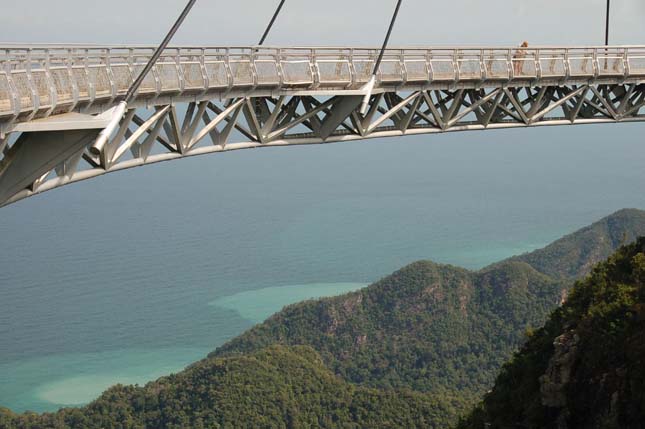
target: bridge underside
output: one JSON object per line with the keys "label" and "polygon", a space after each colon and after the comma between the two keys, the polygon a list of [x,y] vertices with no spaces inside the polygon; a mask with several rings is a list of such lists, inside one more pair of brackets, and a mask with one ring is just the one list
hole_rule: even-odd
{"label": "bridge underside", "polygon": [[189,156],[251,148],[328,143],[372,138],[443,132],[554,125],[639,121],[645,120],[645,84],[621,84],[508,87],[475,89],[425,90],[405,93],[386,90],[371,96],[368,111],[364,116],[360,112],[362,97],[358,95],[321,96],[303,95],[231,99],[160,105],[150,109],[135,109],[128,111],[110,142],[98,151],[92,149],[92,144],[103,123],[95,117],[77,115],[68,119],[75,124],[72,130],[65,126],[65,115],[58,116],[56,125],[46,124],[42,131],[37,121],[0,138],[0,205],[5,205],[48,190],[115,171]]}

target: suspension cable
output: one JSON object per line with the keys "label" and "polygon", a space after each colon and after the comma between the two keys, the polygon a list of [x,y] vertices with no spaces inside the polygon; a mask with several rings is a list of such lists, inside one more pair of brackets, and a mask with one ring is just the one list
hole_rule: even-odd
{"label": "suspension cable", "polygon": [[384,41],[378,57],[374,67],[372,75],[369,81],[362,89],[363,93],[363,99],[360,110],[360,114],[366,115],[371,95],[376,83],[376,78],[381,64],[386,50],[389,43],[389,40],[395,23],[403,0],[398,0],[397,4]]}
{"label": "suspension cable", "polygon": [[384,41],[378,58],[373,71],[373,76],[376,76],[380,67],[385,51],[389,43],[389,40],[392,32],[403,0],[398,0],[393,16],[391,21]]}
{"label": "suspension cable", "polygon": [[161,43],[154,52],[152,56],[144,68],[130,87],[124,99],[125,103],[130,103],[147,75],[151,70],[178,30],[194,5],[197,0],[190,0],[175,23]]}
{"label": "suspension cable", "polygon": [[606,17],[605,45],[607,46],[609,45],[610,25],[610,0],[607,0]]}
{"label": "suspension cable", "polygon": [[259,46],[263,45],[267,37],[277,18],[286,0],[281,0],[281,1],[278,7],[268,25],[258,44]]}
{"label": "suspension cable", "polygon": [[175,23],[161,43],[156,49],[151,57],[143,69],[128,90],[126,94],[112,111],[112,116],[110,121],[106,127],[100,132],[96,140],[89,150],[93,154],[99,156],[112,134],[118,126],[130,103],[134,98],[142,83],[172,39],[175,34],[182,24],[197,0],[190,0]]}

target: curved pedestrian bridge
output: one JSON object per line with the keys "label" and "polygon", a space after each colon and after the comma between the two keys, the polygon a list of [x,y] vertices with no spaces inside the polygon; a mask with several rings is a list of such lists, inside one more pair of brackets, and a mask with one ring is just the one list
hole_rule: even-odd
{"label": "curved pedestrian bridge", "polygon": [[404,48],[386,50],[373,88],[368,85],[380,50],[360,48],[222,47],[177,47],[166,49],[146,79],[108,144],[99,148],[92,146],[99,130],[108,124],[111,111],[153,54],[153,46],[25,46],[0,46],[0,205],[73,182],[132,167],[194,155],[246,148],[322,143],[411,134],[533,126],[638,121],[645,119],[645,46],[586,47],[508,47]]}
{"label": "curved pedestrian bridge", "polygon": [[[139,90],[139,104],[155,104],[158,97],[172,98],[178,101],[196,100],[208,96],[230,97],[299,94],[358,90],[369,81],[378,53],[377,49],[341,48],[224,48],[191,47],[167,49]],[[517,87],[546,84],[623,83],[627,81],[640,82],[645,76],[645,47],[553,48],[412,48],[387,50],[377,76],[377,86],[386,91],[398,90],[474,88],[506,86]],[[0,50],[0,119],[16,116],[19,121],[70,111],[88,109],[95,104],[103,108],[125,93],[154,51],[154,47],[98,47],[64,46],[59,47],[11,46]]]}

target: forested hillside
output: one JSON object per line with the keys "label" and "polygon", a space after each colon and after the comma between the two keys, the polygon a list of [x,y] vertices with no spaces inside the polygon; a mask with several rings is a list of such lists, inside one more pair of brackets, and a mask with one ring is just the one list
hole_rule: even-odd
{"label": "forested hillside", "polygon": [[474,404],[491,386],[500,368],[525,341],[527,332],[542,325],[550,313],[565,300],[573,274],[586,275],[595,263],[609,256],[625,240],[645,232],[645,212],[638,210],[622,210],[540,250],[495,264],[478,272],[471,272],[460,268],[427,262],[417,262],[404,268],[361,291],[339,297],[297,304],[287,308],[217,350],[211,356],[224,356],[250,352],[272,344],[309,345],[320,353],[326,365],[345,379],[355,383],[380,388],[407,387],[439,397],[449,395],[461,398],[455,416]]}
{"label": "forested hillside", "polygon": [[79,409],[67,409],[53,414],[16,416],[7,410],[0,410],[0,428],[77,428],[81,429],[120,428],[128,429],[145,428],[201,429],[230,428],[375,428],[379,427],[402,428],[442,428],[449,423],[445,416],[450,405],[448,397],[440,402],[432,400],[426,395],[405,390],[378,390],[355,386],[333,375],[323,364],[319,356],[310,348],[274,346],[248,355],[229,358],[219,358],[203,361],[176,375],[163,378],[144,387],[116,386],[104,393],[96,402]]}
{"label": "forested hillside", "polygon": [[114,387],[88,407],[62,411],[56,414],[15,416],[8,411],[1,412],[0,428],[47,427],[145,427],[150,428],[197,427],[447,427],[472,408],[491,387],[500,368],[526,340],[566,298],[573,277],[587,274],[596,262],[609,256],[622,242],[645,232],[645,211],[623,210],[560,240],[542,250],[503,261],[476,272],[426,261],[416,262],[358,292],[334,298],[306,302],[290,306],[225,345],[181,373],[141,387]]}
{"label": "forested hillside", "polygon": [[594,428],[617,429],[644,428],[645,419],[645,238],[636,243],[623,248],[606,262],[599,265],[590,277],[575,286],[568,301],[552,315],[543,328],[534,333],[526,344],[502,370],[491,393],[486,396],[482,405],[460,425],[460,429],[509,428]]}
{"label": "forested hillside", "polygon": [[405,387],[440,395],[458,393],[466,403],[479,397],[485,387],[490,385],[499,367],[523,341],[526,327],[541,325],[547,313],[559,303],[562,285],[537,272],[525,263],[513,262],[498,265],[481,273],[473,273],[459,268],[426,262],[419,262],[408,266],[364,290],[341,297],[291,306],[218,350],[213,356],[220,356],[251,352],[276,343],[294,345],[305,344],[315,348],[334,372],[351,382],[379,388]]}

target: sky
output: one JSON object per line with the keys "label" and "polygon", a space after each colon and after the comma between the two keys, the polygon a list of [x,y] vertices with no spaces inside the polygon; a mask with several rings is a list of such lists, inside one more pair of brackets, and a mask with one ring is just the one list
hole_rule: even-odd
{"label": "sky", "polygon": [[[594,45],[603,43],[605,0],[441,0],[405,0],[391,42],[392,46],[423,45],[516,45],[526,39],[533,45]],[[132,44],[146,44],[159,42],[185,4],[185,0],[120,0],[100,1],[74,0],[31,0],[27,2],[4,0],[0,17],[0,42]],[[334,45],[378,46],[381,42],[396,0],[288,0],[267,42],[271,45],[327,46]],[[199,0],[176,39],[176,44],[223,46],[256,44],[279,0]],[[612,42],[616,44],[645,44],[645,0],[612,0]]]}

